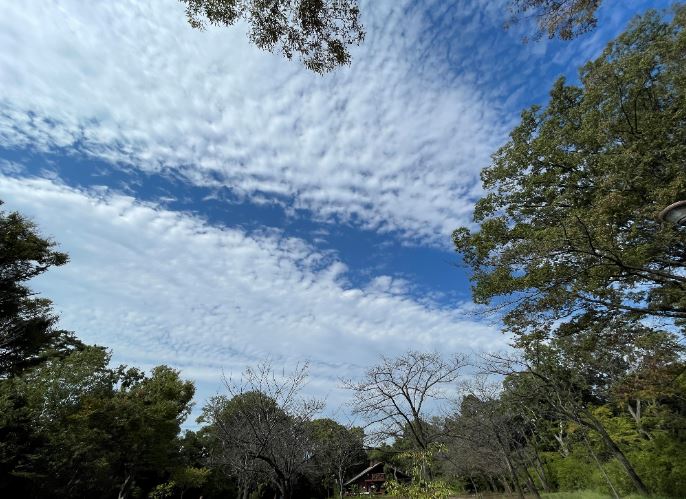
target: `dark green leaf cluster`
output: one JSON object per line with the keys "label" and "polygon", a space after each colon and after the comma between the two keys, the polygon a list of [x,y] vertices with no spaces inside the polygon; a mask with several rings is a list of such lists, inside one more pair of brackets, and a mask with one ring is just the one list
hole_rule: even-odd
{"label": "dark green leaf cluster", "polygon": [[201,421],[207,424],[204,431],[211,436],[212,444],[209,448],[208,461],[213,468],[218,469],[234,479],[245,498],[252,493],[261,494],[263,490],[271,490],[272,494],[287,499],[304,496],[328,496],[329,491],[338,487],[339,493],[349,470],[364,463],[363,432],[360,428],[347,428],[330,419],[313,419],[313,415],[322,408],[320,402],[300,399],[297,395],[304,378],[305,370],[298,371],[291,377],[277,378],[268,364],[263,364],[254,369],[247,369],[242,384],[234,385],[227,382],[227,387],[231,396],[218,396],[211,399],[204,408]]}
{"label": "dark green leaf cluster", "polygon": [[249,25],[249,38],[258,48],[272,52],[279,52],[290,60],[296,53],[307,68],[317,73],[324,74],[339,66],[350,64],[349,46],[358,45],[363,41],[365,33],[360,21],[360,12],[356,0],[180,0],[186,4],[186,14],[191,27],[203,30],[207,24],[219,26],[230,26],[241,20]]}
{"label": "dark green leaf cluster", "polygon": [[51,309],[51,302],[44,298],[37,298],[26,285],[27,281],[45,272],[49,267],[64,265],[68,259],[67,254],[55,250],[56,244],[51,240],[41,237],[33,223],[15,212],[7,213],[0,211],[0,379],[17,374],[51,356],[65,354],[82,345],[69,333],[55,328],[56,318]]}
{"label": "dark green leaf cluster", "polygon": [[156,367],[148,377],[136,369],[108,368],[110,357],[101,347],[85,347],[61,359],[53,359],[0,384],[0,394],[5,420],[0,428],[4,438],[0,448],[3,468],[1,490],[21,491],[30,497],[108,497],[151,488],[178,465],[178,436],[181,423],[187,416],[194,391],[192,383],[180,380],[177,372],[165,366]]}

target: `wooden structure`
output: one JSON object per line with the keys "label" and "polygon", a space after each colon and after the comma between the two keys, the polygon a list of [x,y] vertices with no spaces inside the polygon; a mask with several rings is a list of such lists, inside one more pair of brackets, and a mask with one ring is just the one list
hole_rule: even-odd
{"label": "wooden structure", "polygon": [[364,494],[367,495],[380,495],[385,494],[385,484],[388,479],[392,479],[402,482],[410,481],[410,477],[396,468],[383,462],[371,463],[370,466],[351,479],[344,483],[344,488],[346,495]]}

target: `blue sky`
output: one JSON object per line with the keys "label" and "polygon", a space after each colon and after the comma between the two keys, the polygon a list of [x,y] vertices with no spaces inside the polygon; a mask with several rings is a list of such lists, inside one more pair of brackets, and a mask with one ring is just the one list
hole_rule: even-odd
{"label": "blue sky", "polygon": [[395,355],[412,348],[450,353],[505,349],[508,343],[491,317],[484,317],[470,303],[468,275],[449,245],[452,228],[470,223],[472,206],[480,194],[479,172],[516,123],[522,108],[546,102],[548,89],[560,74],[575,81],[579,65],[598,55],[634,14],[669,2],[605,2],[600,11],[600,29],[572,41],[520,42],[530,25],[504,32],[505,2],[480,0],[418,2],[391,0],[362,2],[367,41],[353,52],[353,64],[323,77],[307,72],[302,66],[249,46],[242,26],[196,32],[186,24],[182,4],[176,0],[91,2],[77,0],[1,2],[0,35],[0,195],[7,208],[28,214],[71,255],[71,263],[38,279],[33,286],[54,301],[64,327],[74,330],[84,340],[112,347],[115,361],[147,367],[163,363],[179,368],[198,384],[198,404],[218,389],[221,373],[231,374],[266,357],[286,369],[305,359],[312,363],[309,393],[327,398],[330,412],[337,412],[347,395],[339,389],[339,378],[357,375],[381,355]]}

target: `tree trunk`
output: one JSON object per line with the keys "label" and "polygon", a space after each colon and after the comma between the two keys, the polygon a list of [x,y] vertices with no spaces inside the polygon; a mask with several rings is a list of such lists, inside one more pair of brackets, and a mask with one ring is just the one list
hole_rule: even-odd
{"label": "tree trunk", "polygon": [[534,467],[541,481],[541,483],[545,492],[550,492],[552,489],[548,480],[547,474],[545,468],[535,445],[530,444],[534,455]]}
{"label": "tree trunk", "polygon": [[519,483],[515,470],[507,453],[503,448],[503,453],[505,458],[506,464],[512,479],[514,485],[518,495],[520,499],[525,499],[523,492]]}
{"label": "tree trunk", "polygon": [[652,435],[643,428],[641,418],[642,420],[642,403],[641,399],[636,399],[636,409],[634,410],[630,403],[631,402],[627,403],[628,410],[632,417],[636,425],[637,431],[644,437],[648,440],[652,441],[653,439]]}
{"label": "tree trunk", "polygon": [[527,484],[530,491],[536,498],[540,499],[540,495],[538,490],[528,469],[528,461],[519,448],[517,448],[516,452],[523,469]]}
{"label": "tree trunk", "polygon": [[497,488],[492,476],[491,475],[487,475],[487,479],[491,490],[491,492],[496,493],[498,492]]}
{"label": "tree trunk", "polygon": [[339,482],[339,499],[342,499],[343,497],[343,473],[341,468],[339,468],[339,472],[338,476]]}
{"label": "tree trunk", "polygon": [[471,482],[475,492],[476,496],[479,497],[479,492],[478,488],[471,475],[469,476],[470,482]]}
{"label": "tree trunk", "polygon": [[593,458],[597,465],[597,466],[603,475],[611,490],[613,495],[614,499],[620,499],[609,477],[602,466],[591,446],[585,433],[583,435],[584,441],[589,452]]}
{"label": "tree trunk", "polygon": [[118,493],[118,499],[125,499],[127,494],[126,491],[127,486],[131,478],[131,476],[129,473],[124,481],[121,486]]}
{"label": "tree trunk", "polygon": [[565,441],[564,440],[564,436],[563,425],[561,421],[559,424],[559,432],[553,434],[553,436],[560,446],[559,452],[563,457],[567,457],[569,454],[569,450]]}
{"label": "tree trunk", "polygon": [[526,463],[522,463],[522,466],[528,487],[530,491],[537,499],[541,499],[540,494],[527,468]]}
{"label": "tree trunk", "polygon": [[286,479],[284,479],[282,483],[278,487],[281,493],[281,499],[291,499],[292,495],[292,490],[290,482],[290,480]]}
{"label": "tree trunk", "polygon": [[607,447],[622,465],[629,476],[634,486],[639,493],[646,496],[650,495],[649,489],[648,489],[624,454],[605,429],[601,422],[591,415],[587,413],[586,415],[590,422],[592,427],[601,437]]}
{"label": "tree trunk", "polygon": [[549,490],[544,477],[541,472],[540,468],[534,463],[532,463],[532,467],[543,488],[545,492],[549,492]]}
{"label": "tree trunk", "polygon": [[513,491],[512,490],[509,483],[506,478],[507,477],[501,476],[499,477],[502,484],[503,484],[504,490],[508,495],[511,495]]}

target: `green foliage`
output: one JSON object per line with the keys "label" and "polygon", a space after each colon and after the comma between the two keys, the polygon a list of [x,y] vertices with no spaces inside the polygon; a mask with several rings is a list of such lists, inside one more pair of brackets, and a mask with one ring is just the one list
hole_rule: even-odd
{"label": "green foliage", "polygon": [[314,454],[315,480],[321,483],[326,489],[337,488],[340,492],[350,469],[358,468],[366,462],[367,458],[364,448],[364,432],[362,428],[356,427],[348,428],[329,418],[317,419],[311,422],[312,432],[312,449]]}
{"label": "green foliage", "polygon": [[199,487],[201,496],[207,499],[239,496],[235,481],[226,475],[224,468],[211,461],[211,453],[217,444],[211,431],[206,427],[202,427],[197,431],[187,430],[179,440],[178,444],[179,452],[179,467],[185,469],[206,470],[205,480]]}
{"label": "green foliage", "polygon": [[147,495],[151,499],[163,499],[173,497],[176,486],[175,481],[170,481],[158,485]]}
{"label": "green foliage", "polygon": [[543,499],[608,499],[610,496],[604,493],[599,492],[591,490],[580,490],[572,492],[562,492],[542,494]]}
{"label": "green foliage", "polygon": [[202,468],[187,466],[175,469],[172,474],[172,479],[170,483],[173,483],[176,488],[181,490],[182,496],[188,489],[201,489],[208,480],[211,472],[208,468]]}
{"label": "green foliage", "polygon": [[593,478],[595,468],[588,455],[581,448],[564,458],[556,459],[552,462],[550,468],[554,474],[556,482],[561,490],[570,491],[584,490],[595,485]]}
{"label": "green foliage", "polygon": [[[591,489],[606,493],[651,492],[673,497],[686,496],[683,476],[684,435],[686,382],[683,344],[677,335],[686,323],[686,227],[662,223],[656,216],[666,205],[686,197],[686,107],[686,6],[679,5],[669,21],[652,11],[634,20],[627,31],[609,44],[601,56],[581,69],[581,86],[568,85],[562,78],[552,88],[548,105],[523,111],[521,122],[481,175],[486,195],[478,202],[473,216],[480,229],[459,228],[453,235],[455,246],[473,271],[473,300],[503,312],[504,327],[514,334],[520,357],[493,358],[490,368],[506,376],[502,392],[487,404],[464,403],[455,422],[470,425],[477,430],[457,432],[471,443],[455,447],[472,453],[469,467],[462,470],[488,477],[502,470],[491,466],[486,456],[498,457],[498,447],[511,463],[510,481],[531,484],[531,474],[541,486],[547,473],[549,485],[570,491]],[[487,439],[473,436],[488,428],[499,428]],[[522,6],[545,7],[548,3],[523,1]],[[519,419],[502,417],[505,410],[522,415]],[[585,3],[591,16],[597,4]]]}
{"label": "green foliage", "polygon": [[686,442],[678,440],[666,434],[657,434],[651,441],[642,441],[640,446],[628,454],[635,464],[638,471],[643,474],[648,484],[656,493],[670,497],[678,497],[683,495],[686,490]]}
{"label": "green foliage", "polygon": [[192,383],[180,380],[177,372],[165,366],[156,367],[149,377],[135,369],[109,369],[109,354],[98,347],[86,347],[61,359],[51,359],[2,385],[0,400],[11,410],[4,414],[4,429],[22,427],[29,437],[30,445],[19,445],[14,438],[15,459],[7,463],[9,475],[30,480],[25,486],[63,496],[106,494],[124,484],[128,487],[151,486],[161,478],[162,474],[176,466],[178,453],[177,437],[181,423],[188,414],[194,390]]}
{"label": "green foliage", "polygon": [[56,316],[52,313],[51,302],[44,298],[37,298],[26,285],[27,281],[41,274],[51,267],[65,264],[68,259],[67,254],[55,250],[56,243],[40,235],[34,223],[15,212],[9,213],[0,210],[0,379],[17,374],[30,367],[38,364],[49,357],[63,355],[82,345],[69,333],[55,328]]}
{"label": "green foliage", "polygon": [[261,49],[280,53],[290,60],[297,53],[305,66],[316,73],[323,74],[339,66],[349,64],[351,59],[347,46],[360,44],[364,38],[365,33],[360,21],[360,12],[356,0],[283,0],[276,2],[266,2],[262,0],[181,0],[186,6],[186,14],[191,27],[202,30],[208,24],[219,26],[231,26],[241,19],[249,25],[249,40]]}
{"label": "green foliage", "polygon": [[277,376],[269,362],[264,362],[253,368],[247,368],[239,381],[224,380],[230,396],[215,396],[205,405],[200,421],[205,422],[214,444],[211,449],[210,459],[236,480],[243,490],[253,490],[261,483],[267,483],[287,499],[298,493],[308,493],[305,483],[311,475],[317,447],[313,437],[312,417],[324,407],[320,400],[300,398],[299,393],[307,377],[307,365],[300,366],[290,375]]}
{"label": "green foliage", "polygon": [[391,480],[386,485],[387,494],[394,497],[400,497],[410,499],[446,499],[455,492],[448,486],[445,482],[438,480],[433,480],[421,483],[413,482],[406,484]]}
{"label": "green foliage", "polygon": [[513,0],[509,3],[512,16],[506,24],[508,26],[517,22],[523,17],[532,17],[537,20],[538,30],[534,38],[538,39],[545,34],[550,38],[558,37],[564,40],[569,40],[594,29],[597,24],[596,12],[602,0],[575,0],[561,1],[539,0]]}
{"label": "green foliage", "polygon": [[406,459],[411,463],[410,470],[411,482],[405,483],[394,480],[389,480],[386,484],[386,490],[389,496],[402,497],[409,499],[446,499],[453,493],[453,489],[444,481],[435,479],[430,479],[431,474],[431,470],[435,465],[435,455],[442,450],[442,446],[433,444],[424,450],[407,451],[400,456]]}
{"label": "green foliage", "polygon": [[655,316],[673,320],[686,320],[686,293],[683,282],[684,260],[684,228],[658,222],[658,211],[676,200],[686,199],[686,177],[683,173],[686,154],[686,109],[682,104],[686,98],[686,7],[678,6],[671,22],[662,21],[654,11],[636,19],[627,31],[609,44],[601,56],[581,69],[581,87],[567,85],[562,78],[554,85],[547,108],[534,107],[522,113],[522,123],[512,131],[509,142],[493,155],[493,163],[481,173],[486,196],[477,203],[474,218],[481,228],[477,233],[462,227],[453,233],[454,244],[473,271],[473,294],[476,302],[503,306],[502,299],[509,299],[504,322],[522,341],[544,335],[560,321],[577,317],[581,311],[592,311],[597,315],[627,313],[636,317]]}
{"label": "green foliage", "polygon": [[143,497],[150,490],[155,498],[207,486],[206,497],[216,497],[231,490],[231,484],[205,467],[207,432],[191,433],[179,440],[180,426],[190,412],[194,389],[192,382],[180,380],[179,372],[166,366],[155,367],[149,375],[135,368],[110,367],[110,354],[104,348],[84,345],[70,333],[54,328],[57,318],[52,312],[50,300],[36,297],[25,283],[50,268],[67,263],[67,255],[56,250],[56,243],[41,236],[33,223],[17,213],[0,212],[0,495],[30,497]]}
{"label": "green foliage", "polygon": [[[676,435],[660,430],[650,431],[650,439],[646,438],[632,426],[631,418],[613,412],[609,405],[594,409],[594,413],[601,419],[612,436],[626,451],[627,456],[645,482],[649,489],[658,495],[668,497],[682,497],[686,488],[686,442]],[[578,440],[568,442],[573,451],[564,457],[558,453],[552,452],[546,453],[544,458],[559,490],[566,491],[573,491],[589,489],[598,491],[610,497],[611,493],[607,480],[594,462],[587,448]],[[602,461],[603,470],[618,493],[625,495],[634,492],[634,487],[622,465],[605,451],[602,442],[594,435],[590,433],[589,438],[592,449]],[[572,427],[570,435],[574,435],[575,429]]]}

